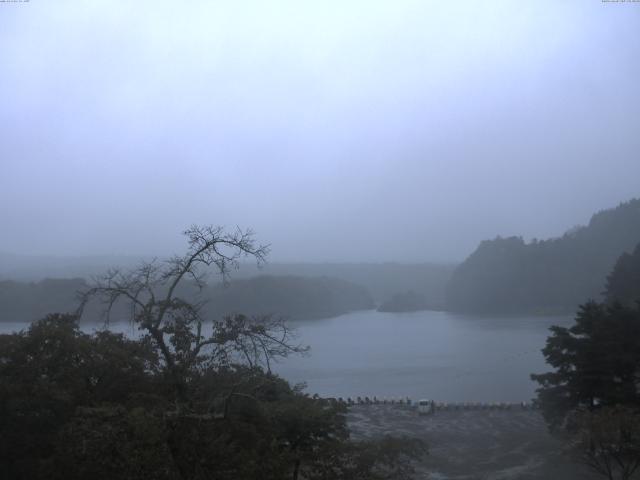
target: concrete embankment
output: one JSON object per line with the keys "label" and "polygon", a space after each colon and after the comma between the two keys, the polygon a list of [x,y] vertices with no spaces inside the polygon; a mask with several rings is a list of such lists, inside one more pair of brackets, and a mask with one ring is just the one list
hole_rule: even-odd
{"label": "concrete embankment", "polygon": [[441,410],[432,415],[418,415],[415,405],[381,404],[363,404],[350,406],[346,417],[353,439],[373,438],[388,435],[419,437],[427,442],[430,454],[416,466],[419,473],[416,478],[446,480],[532,480],[537,479],[592,480],[599,479],[571,457],[562,441],[550,435],[539,411],[519,408],[503,409],[473,409]]}

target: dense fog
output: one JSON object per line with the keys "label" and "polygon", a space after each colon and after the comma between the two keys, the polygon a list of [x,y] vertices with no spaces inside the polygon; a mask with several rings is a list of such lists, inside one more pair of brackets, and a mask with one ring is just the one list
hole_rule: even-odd
{"label": "dense fog", "polygon": [[640,11],[635,4],[594,1],[479,2],[367,1],[343,2],[191,2],[139,1],[116,6],[110,1],[3,2],[0,12],[0,193],[3,252],[54,255],[167,255],[183,248],[180,232],[193,223],[251,227],[272,247],[271,261],[432,261],[459,262],[469,255],[480,240],[498,235],[546,238],[588,221],[592,213],[635,196],[640,176],[637,79],[640,75]]}
{"label": "dense fog", "polygon": [[418,480],[640,479],[640,0],[355,0],[351,1],[249,0],[0,0],[0,479],[25,480]]}

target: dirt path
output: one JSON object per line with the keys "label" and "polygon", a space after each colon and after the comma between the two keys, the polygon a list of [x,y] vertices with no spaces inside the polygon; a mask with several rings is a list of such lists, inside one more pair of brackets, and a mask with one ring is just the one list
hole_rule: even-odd
{"label": "dirt path", "polygon": [[498,410],[440,411],[430,416],[419,416],[413,407],[393,405],[358,405],[349,408],[348,421],[354,439],[381,436],[386,434],[405,435],[422,438],[428,443],[430,453],[418,467],[418,478],[438,480],[509,480],[513,479],[578,480],[599,479],[582,466],[577,464],[562,452],[563,444],[549,435],[541,415],[535,411],[517,409],[504,411]]}

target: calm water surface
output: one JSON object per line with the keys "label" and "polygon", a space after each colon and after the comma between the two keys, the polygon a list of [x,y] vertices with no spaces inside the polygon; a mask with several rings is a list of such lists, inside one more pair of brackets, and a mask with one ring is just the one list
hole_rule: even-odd
{"label": "calm water surface", "polygon": [[[572,317],[482,316],[459,315],[445,312],[388,313],[364,311],[347,314],[334,318],[294,323],[300,342],[312,348],[307,357],[291,357],[276,364],[273,369],[291,382],[306,382],[310,393],[336,397],[359,396],[430,398],[440,401],[515,401],[531,400],[536,386],[529,378],[529,373],[549,370],[540,351],[548,335],[548,327],[554,324],[567,325],[572,322]],[[23,329],[25,324],[0,324],[0,329],[5,332]],[[111,328],[131,335],[136,333],[126,324],[112,324]],[[99,325],[84,325],[83,329],[90,332]]]}
{"label": "calm water surface", "polygon": [[387,313],[367,311],[348,314],[335,318],[297,324],[301,342],[311,346],[311,355],[305,358],[292,358],[280,363],[275,370],[292,382],[307,382],[309,392],[316,392],[324,396],[408,396],[415,399],[424,397],[442,401],[520,401],[532,399],[536,386],[529,378],[530,373],[548,371],[541,351],[552,324],[569,325],[572,321],[572,317],[492,317],[464,316],[445,312]]}

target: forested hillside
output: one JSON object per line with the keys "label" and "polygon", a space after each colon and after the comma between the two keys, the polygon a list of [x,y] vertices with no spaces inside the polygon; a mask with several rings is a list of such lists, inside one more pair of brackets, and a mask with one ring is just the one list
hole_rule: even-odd
{"label": "forested hillside", "polygon": [[77,292],[87,287],[85,280],[80,278],[73,279],[47,279],[37,282],[0,281],[0,322],[20,322],[37,320],[52,312],[73,312],[77,307],[78,303]]}
{"label": "forested hillside", "polygon": [[572,229],[561,237],[527,243],[520,237],[498,238],[482,242],[475,251],[455,270],[447,287],[447,309],[455,311],[482,312],[537,312],[541,313],[571,311],[588,298],[599,299],[604,291],[606,279],[621,254],[632,251],[640,240],[640,199],[633,199],[614,208],[595,213],[587,226]]}
{"label": "forested hillside", "polygon": [[[352,311],[373,308],[373,300],[365,288],[347,281],[327,277],[309,278],[290,276],[261,276],[253,278],[235,280],[225,287],[219,283],[212,284],[198,294],[196,286],[188,285],[180,292],[188,301],[199,299],[208,300],[203,308],[213,319],[232,313],[242,313],[248,315],[273,314],[295,319],[303,319],[329,317]],[[0,322],[14,322],[31,321],[41,318],[50,312],[74,312],[78,303],[76,292],[88,287],[84,279],[47,279],[40,282],[27,283],[11,281],[0,281]],[[97,320],[101,309],[100,305],[90,304],[84,318]],[[113,319],[128,318],[129,312],[117,305],[113,312]]]}
{"label": "forested hillside", "polygon": [[[326,277],[340,279],[360,285],[366,288],[377,305],[389,300],[395,295],[410,290],[423,297],[429,305],[442,306],[445,300],[445,287],[456,265],[449,263],[333,263],[284,263],[270,262],[260,268],[250,263],[242,264],[239,270],[233,272],[234,280],[247,279],[263,275],[275,276],[318,277]],[[76,278],[88,278],[98,275],[115,266],[126,270],[141,261],[151,261],[151,258],[129,256],[59,257],[16,255],[4,254],[0,252],[0,280],[15,280],[25,282],[38,282],[47,278],[65,279]]]}
{"label": "forested hillside", "polygon": [[609,303],[615,302],[619,302],[626,306],[631,307],[637,302],[640,302],[640,242],[632,253],[626,253],[622,254],[616,263],[614,269],[607,278],[607,287],[605,293],[606,298]]}
{"label": "forested hillside", "polygon": [[235,313],[242,313],[248,315],[275,314],[295,319],[325,318],[339,315],[347,312],[374,308],[373,300],[365,288],[350,282],[339,279],[326,277],[308,278],[292,276],[265,276],[236,280],[226,287],[220,284],[211,287],[204,295],[211,299],[207,307],[212,315],[219,316]]}
{"label": "forested hillside", "polygon": [[[444,305],[446,286],[455,268],[455,264],[439,263],[418,263],[412,264],[388,262],[381,263],[269,263],[263,267],[262,272],[269,275],[289,275],[307,277],[319,277],[323,276],[345,280],[365,287],[371,295],[376,303],[380,304],[389,300],[396,294],[408,291],[413,291],[422,297],[430,305]],[[254,277],[259,271],[250,265],[243,265],[236,278],[249,275]]]}

